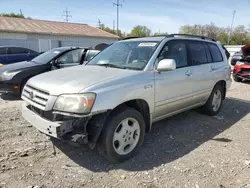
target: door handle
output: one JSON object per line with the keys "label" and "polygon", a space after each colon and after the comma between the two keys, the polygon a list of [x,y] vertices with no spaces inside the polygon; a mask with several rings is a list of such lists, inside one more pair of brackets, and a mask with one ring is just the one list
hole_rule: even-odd
{"label": "door handle", "polygon": [[189,70],[184,73],[188,76],[191,76],[192,74],[193,73]]}
{"label": "door handle", "polygon": [[216,69],[216,67],[215,66],[211,66],[211,71],[217,70]]}

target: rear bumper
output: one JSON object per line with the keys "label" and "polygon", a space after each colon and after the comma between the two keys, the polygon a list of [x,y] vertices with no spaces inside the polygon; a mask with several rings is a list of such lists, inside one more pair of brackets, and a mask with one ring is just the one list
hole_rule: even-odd
{"label": "rear bumper", "polygon": [[43,118],[28,108],[27,104],[23,104],[22,107],[22,115],[25,120],[26,120],[41,132],[49,136],[60,139],[62,138],[62,136],[72,131],[73,129],[73,120],[63,121],[57,121],[53,122]]}
{"label": "rear bumper", "polygon": [[[0,81],[0,93],[10,93],[18,95],[20,95],[20,86],[16,84],[3,82]],[[13,87],[15,86],[19,86],[17,88]]]}

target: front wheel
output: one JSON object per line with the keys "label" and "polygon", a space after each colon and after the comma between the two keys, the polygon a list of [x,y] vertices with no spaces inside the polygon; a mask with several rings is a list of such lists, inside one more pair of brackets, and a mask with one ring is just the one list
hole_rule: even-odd
{"label": "front wheel", "polygon": [[221,85],[216,85],[212,91],[212,93],[211,93],[209,98],[205,105],[202,107],[202,111],[206,114],[212,116],[216,115],[219,112],[222,105],[223,98],[224,94],[224,91]]}
{"label": "front wheel", "polygon": [[99,152],[111,162],[122,162],[134,156],[136,152],[139,148],[143,142],[145,133],[145,123],[143,118],[141,114],[136,110],[128,107],[124,107],[112,113],[105,124],[97,146]]}

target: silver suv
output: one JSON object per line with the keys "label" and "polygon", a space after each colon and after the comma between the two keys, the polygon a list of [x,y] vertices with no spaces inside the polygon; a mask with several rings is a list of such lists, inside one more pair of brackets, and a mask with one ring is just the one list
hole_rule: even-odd
{"label": "silver suv", "polygon": [[26,102],[23,106],[22,111],[23,117],[41,132],[59,139],[65,139],[82,144],[88,144],[92,149],[96,146],[102,155],[113,162],[122,162],[133,156],[142,144],[146,132],[149,132],[153,123],[160,120],[190,109],[200,107],[203,112],[209,115],[216,115],[219,111],[227,91],[231,84],[230,69],[225,52],[221,45],[212,39],[198,36],[174,35],[162,37],[133,38],[119,41],[110,46],[96,56],[85,66],[80,66],[53,71],[39,75],[30,79],[24,88],[21,98]]}

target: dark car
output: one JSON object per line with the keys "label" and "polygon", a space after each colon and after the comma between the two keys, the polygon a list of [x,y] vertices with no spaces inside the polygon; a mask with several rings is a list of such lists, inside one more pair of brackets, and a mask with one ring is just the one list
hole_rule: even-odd
{"label": "dark car", "polygon": [[15,94],[20,95],[23,87],[29,78],[42,73],[56,69],[79,65],[84,64],[90,60],[94,56],[100,51],[96,50],[90,50],[86,48],[74,47],[62,47],[58,48],[55,48],[49,51],[45,52],[33,59],[29,61],[25,61],[8,65],[3,65],[5,66],[0,67],[0,93],[11,93]]}
{"label": "dark car", "polygon": [[239,52],[235,52],[231,59],[231,65],[235,66],[233,65],[235,65],[237,61],[241,60],[243,55],[241,50],[240,52],[239,50]]}
{"label": "dark car", "polygon": [[30,49],[20,47],[8,46],[0,46],[0,64],[4,65],[9,64],[10,64],[22,61],[28,61],[34,58],[39,55],[39,53]]}

